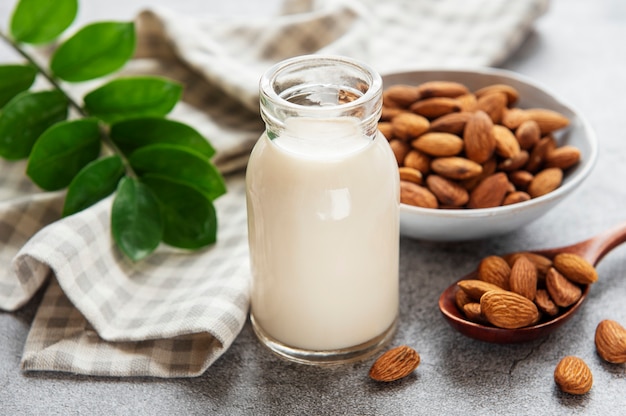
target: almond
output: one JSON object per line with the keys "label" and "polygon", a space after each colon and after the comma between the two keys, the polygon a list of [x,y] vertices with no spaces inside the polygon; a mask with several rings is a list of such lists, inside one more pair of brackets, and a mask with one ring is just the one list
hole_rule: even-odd
{"label": "almond", "polygon": [[393,136],[402,140],[410,140],[415,138],[429,130],[429,120],[416,114],[406,112],[408,113],[402,113],[394,117],[391,121],[393,132]]}
{"label": "almond", "polygon": [[485,95],[496,93],[504,93],[507,99],[507,104],[510,106],[514,104],[518,101],[519,97],[519,92],[513,87],[509,85],[503,84],[493,84],[488,86],[481,88],[473,93],[479,98]]}
{"label": "almond", "polygon": [[515,135],[521,148],[526,150],[530,149],[537,144],[541,137],[541,131],[538,124],[533,120],[527,120],[520,124],[515,131]]}
{"label": "almond", "polygon": [[462,134],[463,131],[468,120],[472,114],[466,111],[459,112],[455,112],[444,115],[435,119],[431,121],[430,126],[430,131],[451,133],[452,134]]}
{"label": "almond", "polygon": [[466,318],[473,322],[477,323],[484,324],[488,323],[481,313],[481,308],[479,302],[471,302],[464,305],[462,309]]}
{"label": "almond", "polygon": [[439,175],[432,174],[427,177],[426,182],[429,189],[437,198],[440,204],[445,206],[460,207],[466,204],[469,199],[469,194],[465,189],[456,183]]}
{"label": "almond", "polygon": [[531,152],[527,163],[525,166],[525,170],[534,173],[538,171],[543,165],[545,160],[546,155],[552,150],[557,147],[555,139],[551,136],[546,136],[541,138],[537,144],[533,148]]}
{"label": "almond", "polygon": [[482,172],[476,176],[462,181],[460,183],[463,187],[469,191],[473,190],[480,182],[489,176],[496,172],[497,166],[497,160],[493,157],[481,164],[482,168]]}
{"label": "almond", "polygon": [[505,255],[503,257],[511,267],[519,257],[523,256],[527,258],[534,264],[538,271],[539,275],[546,275],[548,271],[552,266],[552,260],[545,256],[536,253],[528,252],[518,252]]}
{"label": "almond", "polygon": [[434,119],[450,113],[460,111],[460,105],[457,99],[445,97],[434,97],[420,100],[411,105],[410,110],[414,113],[418,114],[429,119]]}
{"label": "almond", "polygon": [[591,371],[585,362],[581,358],[573,356],[566,356],[558,363],[554,371],[554,379],[556,384],[563,392],[576,395],[581,395],[587,393],[591,388],[593,383],[593,379]]}
{"label": "almond", "polygon": [[539,312],[535,304],[525,297],[509,291],[497,290],[493,290],[485,293],[480,299],[481,310],[484,317],[492,324],[497,327],[509,329],[513,329],[525,327],[531,325],[539,320]]}
{"label": "almond", "polygon": [[492,122],[496,124],[501,122],[503,112],[507,105],[507,96],[502,92],[491,92],[491,93],[480,96],[477,101],[477,110],[483,111],[491,118]]}
{"label": "almond", "polygon": [[507,262],[500,256],[493,255],[483,258],[479,264],[477,272],[480,280],[493,284],[505,290],[509,290],[510,286],[509,281],[511,269]]}
{"label": "almond", "polygon": [[525,110],[518,108],[505,108],[502,115],[501,124],[512,130],[516,129],[524,122],[530,119],[529,115],[527,114]]}
{"label": "almond", "polygon": [[387,106],[383,105],[381,113],[381,121],[390,121],[395,117],[403,113],[407,113],[408,111],[400,108]]}
{"label": "almond", "polygon": [[569,125],[569,119],[563,115],[555,111],[546,109],[537,108],[525,109],[526,116],[530,119],[536,121],[542,134],[550,133],[565,127]]}
{"label": "almond", "polygon": [[421,97],[418,88],[414,86],[398,84],[399,85],[391,85],[383,91],[383,101],[384,105],[392,107],[407,108]]}
{"label": "almond", "polygon": [[378,129],[383,136],[389,141],[389,140],[393,139],[393,128],[391,123],[389,122],[379,122],[378,125]]}
{"label": "almond", "polygon": [[595,343],[597,352],[600,357],[607,362],[619,364],[626,363],[626,329],[616,321],[612,320],[602,320],[597,326],[595,334]]}
{"label": "almond", "polygon": [[460,83],[447,81],[431,81],[429,82],[424,82],[418,86],[418,90],[422,98],[435,97],[449,97],[453,98],[465,94],[469,93],[468,87]]}
{"label": "almond", "polygon": [[500,206],[505,196],[509,182],[506,174],[502,172],[498,172],[486,178],[482,181],[471,191],[468,206],[470,208],[486,208]]}
{"label": "almond", "polygon": [[529,154],[526,150],[522,150],[517,153],[511,157],[500,162],[497,167],[501,170],[506,172],[513,171],[520,169],[526,165],[529,159]]}
{"label": "almond", "polygon": [[403,162],[404,166],[413,168],[419,170],[424,175],[428,173],[430,169],[431,158],[427,155],[423,153],[416,150],[410,150],[406,155]]}
{"label": "almond", "polygon": [[573,253],[560,253],[553,258],[554,267],[568,279],[579,284],[590,284],[596,282],[598,278],[597,272],[592,264],[582,257]]}
{"label": "almond", "polygon": [[455,98],[459,103],[462,112],[472,112],[476,111],[477,103],[477,97],[471,93],[466,93]]}
{"label": "almond", "polygon": [[431,163],[431,169],[442,176],[451,179],[461,180],[471,178],[479,175],[482,171],[482,166],[479,164],[466,158],[453,156],[454,157],[443,157],[435,158]]}
{"label": "almond", "polygon": [[517,170],[509,173],[509,180],[515,185],[516,189],[527,189],[528,185],[531,183],[534,176],[533,174],[527,171],[523,170]]}
{"label": "almond", "polygon": [[563,170],[567,169],[573,166],[579,162],[581,157],[581,153],[579,149],[575,147],[570,145],[566,145],[554,149],[548,152],[545,157],[545,167],[555,167],[559,168]]}
{"label": "almond", "polygon": [[527,201],[531,199],[530,195],[525,192],[521,191],[517,191],[507,194],[502,203],[503,206],[515,204]]}
{"label": "almond", "polygon": [[482,163],[488,160],[494,153],[496,146],[496,141],[493,132],[493,123],[488,115],[482,111],[476,111],[467,122],[464,131],[465,151],[468,158],[473,161],[478,163]]}
{"label": "almond", "polygon": [[420,355],[412,348],[404,345],[393,348],[384,353],[375,361],[370,369],[369,374],[370,378],[377,381],[388,382],[394,381],[400,379],[409,375],[417,368],[420,363]]}
{"label": "almond", "polygon": [[438,204],[437,199],[433,193],[425,187],[416,184],[412,182],[402,180],[400,181],[401,191],[401,203],[426,208],[437,208]]}
{"label": "almond", "polygon": [[[493,133],[495,140],[496,144],[496,148],[495,150],[497,154],[505,158],[512,158],[519,154],[521,150],[518,142],[514,134],[507,128],[501,125],[493,125]],[[520,167],[524,165],[521,163]]]}
{"label": "almond", "polygon": [[457,286],[462,290],[472,299],[476,301],[480,300],[483,295],[487,292],[491,291],[502,290],[499,286],[481,280],[473,279],[465,279],[467,280],[462,280],[457,283]]}
{"label": "almond", "polygon": [[430,132],[421,135],[416,139],[411,142],[412,147],[420,151],[429,155],[439,157],[454,156],[461,152],[464,144],[462,139],[454,134],[441,132]]}
{"label": "almond", "polygon": [[555,316],[558,314],[559,310],[558,306],[553,302],[548,293],[545,289],[538,289],[536,293],[535,300],[534,300],[539,310],[549,316]]}
{"label": "almond", "polygon": [[423,177],[422,173],[418,170],[410,167],[401,167],[398,169],[399,175],[401,180],[415,183],[422,186],[423,181]]}
{"label": "almond", "polygon": [[535,175],[528,187],[528,193],[534,198],[544,195],[556,189],[561,185],[563,177],[563,171],[558,168],[546,168]]}
{"label": "almond", "polygon": [[405,158],[408,154],[411,149],[409,144],[403,141],[395,139],[389,140],[389,144],[393,152],[396,159],[398,165],[401,166]]}
{"label": "almond", "polygon": [[458,289],[460,290],[456,290],[455,295],[455,304],[462,312],[464,305],[474,302],[474,298],[473,300],[465,291]]}
{"label": "almond", "polygon": [[546,287],[549,294],[555,304],[561,307],[566,307],[570,306],[578,301],[582,295],[581,288],[567,279],[554,268],[551,268],[546,275]]}
{"label": "almond", "polygon": [[535,297],[537,289],[537,270],[533,263],[524,256],[520,256],[515,262],[511,268],[510,278],[509,280],[511,291],[512,291],[525,297],[532,301]]}

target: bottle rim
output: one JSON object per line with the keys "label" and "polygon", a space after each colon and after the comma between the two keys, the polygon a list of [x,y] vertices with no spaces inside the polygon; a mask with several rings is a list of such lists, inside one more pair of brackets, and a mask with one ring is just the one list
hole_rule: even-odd
{"label": "bottle rim", "polygon": [[[347,111],[361,106],[376,98],[382,94],[382,78],[378,72],[374,70],[371,66],[363,62],[349,57],[337,55],[302,55],[295,57],[286,59],[273,65],[267,69],[260,79],[260,93],[262,102],[266,100],[277,106],[287,109],[291,109],[295,111],[304,111],[309,114],[324,113],[335,110]],[[340,64],[358,71],[365,75],[367,83],[367,89],[364,93],[353,100],[342,103],[320,106],[308,106],[292,102],[280,96],[274,88],[276,79],[282,74],[297,67],[301,67],[306,64],[313,64],[320,67]]]}

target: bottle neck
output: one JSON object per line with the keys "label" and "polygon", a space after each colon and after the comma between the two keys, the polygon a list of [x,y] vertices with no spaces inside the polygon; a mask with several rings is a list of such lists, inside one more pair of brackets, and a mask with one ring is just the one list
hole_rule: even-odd
{"label": "bottle neck", "polygon": [[[372,140],[376,137],[377,125],[382,107],[382,81],[379,74],[365,64],[343,57],[310,55],[294,58],[279,63],[269,69],[261,78],[260,89],[260,99],[261,115],[265,123],[268,136],[271,140],[287,133],[291,136],[300,134],[304,138],[311,136],[301,126],[309,122],[299,122],[294,120],[301,119],[324,122],[325,126],[330,129],[341,130],[345,124],[337,121],[347,119],[354,125],[358,126],[361,135]],[[295,130],[294,125],[300,126]]]}

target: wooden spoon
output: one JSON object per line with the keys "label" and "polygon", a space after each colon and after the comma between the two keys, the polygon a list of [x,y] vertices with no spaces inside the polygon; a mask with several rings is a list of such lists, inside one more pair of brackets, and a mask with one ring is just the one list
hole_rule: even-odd
{"label": "wooden spoon", "polygon": [[[439,300],[439,307],[443,315],[449,324],[464,335],[482,341],[501,344],[526,342],[546,336],[569,320],[580,307],[586,298],[589,292],[590,285],[584,286],[581,298],[573,305],[551,320],[542,322],[536,325],[518,329],[505,329],[478,324],[467,320],[455,304],[455,294],[458,289],[456,281],[442,293]],[[562,252],[578,254],[595,266],[607,254],[613,249],[626,241],[626,222],[591,238],[569,246],[540,250],[532,252],[551,258]],[[477,279],[477,270],[460,279]]]}

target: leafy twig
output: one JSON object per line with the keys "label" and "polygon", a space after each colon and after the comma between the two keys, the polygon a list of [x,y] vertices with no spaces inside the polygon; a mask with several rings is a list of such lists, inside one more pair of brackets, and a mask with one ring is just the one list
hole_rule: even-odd
{"label": "leafy twig", "polygon": [[86,117],[88,116],[85,111],[62,87],[58,81],[27,52],[18,44],[12,39],[0,30],[0,37],[18,53],[37,69],[38,73],[42,75],[53,87],[64,95],[70,104],[81,116]]}

